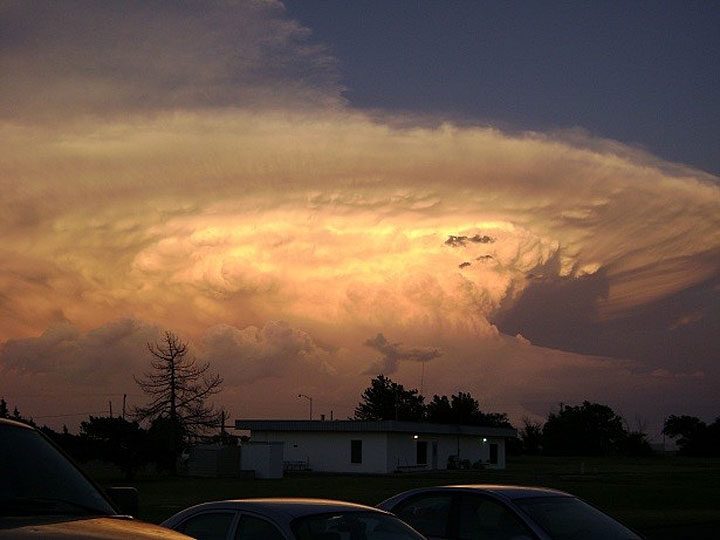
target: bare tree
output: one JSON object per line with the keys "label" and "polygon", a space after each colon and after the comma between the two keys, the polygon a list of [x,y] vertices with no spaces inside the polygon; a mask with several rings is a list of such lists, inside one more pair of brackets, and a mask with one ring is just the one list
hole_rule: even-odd
{"label": "bare tree", "polygon": [[223,379],[218,375],[209,375],[209,363],[197,365],[195,359],[188,355],[187,343],[181,341],[174,333],[166,331],[158,342],[146,344],[153,357],[151,364],[153,371],[145,374],[143,378],[134,377],[135,381],[145,393],[153,399],[147,407],[136,407],[134,413],[135,418],[140,421],[149,420],[155,423],[159,422],[169,427],[172,439],[171,450],[177,458],[180,447],[188,438],[201,435],[210,429],[219,427],[222,421],[222,411],[216,411],[213,405],[207,405],[206,400],[219,392]]}

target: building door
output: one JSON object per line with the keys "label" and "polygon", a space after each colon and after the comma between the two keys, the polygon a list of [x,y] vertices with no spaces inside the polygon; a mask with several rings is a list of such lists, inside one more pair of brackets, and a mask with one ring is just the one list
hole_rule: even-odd
{"label": "building door", "polygon": [[498,444],[494,443],[491,443],[489,449],[489,460],[490,464],[497,464],[498,462]]}
{"label": "building door", "polygon": [[416,445],[416,465],[427,465],[427,441],[417,441]]}
{"label": "building door", "polygon": [[436,440],[432,441],[432,457],[431,455],[432,462],[431,462],[433,470],[437,470],[438,466],[438,442],[439,441]]}

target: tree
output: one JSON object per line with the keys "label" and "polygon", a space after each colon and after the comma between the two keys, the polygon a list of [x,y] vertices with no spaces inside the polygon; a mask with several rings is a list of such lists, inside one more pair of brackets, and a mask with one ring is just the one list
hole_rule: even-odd
{"label": "tree", "polygon": [[407,390],[402,385],[394,382],[382,374],[371,380],[371,385],[362,393],[362,401],[354,410],[354,420],[386,420],[421,421],[424,417],[424,398],[419,394],[417,389]]}
{"label": "tree", "polygon": [[544,452],[551,455],[577,455],[581,456],[600,455],[610,455],[618,452],[620,442],[626,438],[627,433],[623,426],[622,419],[608,406],[585,401],[579,406],[571,406],[561,405],[559,412],[549,414],[548,419],[543,428],[543,444]]}
{"label": "tree", "polygon": [[152,356],[151,366],[153,371],[145,374],[143,379],[134,377],[139,387],[153,399],[148,406],[135,408],[135,418],[139,421],[147,420],[154,422],[161,419],[164,427],[162,431],[168,438],[169,450],[174,463],[179,456],[185,443],[191,438],[201,436],[210,429],[219,426],[222,413],[206,403],[207,399],[219,392],[223,379],[218,375],[209,375],[209,363],[197,365],[195,359],[189,356],[188,344],[183,342],[173,333],[166,331],[162,339],[154,344],[148,343],[147,347]]}
{"label": "tree", "polygon": [[11,416],[8,408],[7,403],[4,398],[0,398],[0,418],[6,418],[27,424],[36,427],[36,425],[32,418],[26,418],[21,415],[17,407],[14,408]]}
{"label": "tree", "polygon": [[478,401],[469,393],[460,392],[449,399],[445,396],[434,395],[432,401],[426,405],[426,418],[430,423],[458,424],[497,427],[512,427],[505,413],[485,413],[480,410]]}
{"label": "tree", "polygon": [[144,463],[147,457],[144,450],[146,446],[146,433],[137,422],[131,422],[119,417],[96,417],[90,416],[88,421],[81,422],[81,435],[87,443],[87,447],[91,456],[97,459],[101,459],[116,464],[122,471],[127,480],[132,480],[136,468]]}
{"label": "tree", "polygon": [[672,415],[664,421],[663,433],[676,440],[680,454],[694,456],[720,456],[720,418],[716,419],[712,424],[708,425],[699,418],[685,415],[679,416]]}
{"label": "tree", "polygon": [[519,431],[519,435],[522,443],[522,453],[529,455],[535,455],[540,454],[542,447],[542,439],[543,427],[540,422],[534,421],[527,417],[522,418],[523,426]]}
{"label": "tree", "polygon": [[426,417],[428,422],[448,424],[456,423],[453,409],[449,399],[446,395],[440,396],[436,394],[426,406]]}

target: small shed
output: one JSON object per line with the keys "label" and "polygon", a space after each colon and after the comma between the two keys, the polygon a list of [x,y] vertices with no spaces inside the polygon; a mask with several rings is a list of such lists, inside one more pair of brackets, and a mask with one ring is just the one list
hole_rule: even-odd
{"label": "small shed", "polygon": [[231,477],[238,476],[240,472],[240,447],[214,444],[204,444],[190,447],[189,452],[189,458],[187,464],[188,475],[202,477]]}
{"label": "small shed", "polygon": [[388,473],[404,471],[438,470],[463,467],[505,469],[505,439],[517,437],[516,429],[508,428],[392,421],[315,420],[235,420],[236,429],[249,430],[251,442],[283,442],[283,462],[286,470],[303,463],[303,468],[324,472],[353,473]]}
{"label": "small shed", "polygon": [[241,454],[241,468],[246,471],[253,471],[256,478],[283,478],[283,443],[279,441],[261,441],[259,442],[245,442],[240,446]]}
{"label": "small shed", "polygon": [[257,478],[283,478],[283,442],[245,442],[238,446],[212,444],[196,445],[190,448],[187,464],[187,472],[188,476],[207,477],[235,477],[251,475]]}

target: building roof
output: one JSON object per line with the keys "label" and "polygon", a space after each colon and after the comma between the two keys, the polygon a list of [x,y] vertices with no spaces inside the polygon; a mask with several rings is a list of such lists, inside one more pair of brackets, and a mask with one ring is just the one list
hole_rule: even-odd
{"label": "building roof", "polygon": [[343,420],[235,420],[235,428],[241,430],[276,432],[372,432],[395,433],[409,433],[443,435],[457,435],[499,437],[516,437],[518,432],[513,428],[476,426],[397,421],[390,420],[378,421]]}

